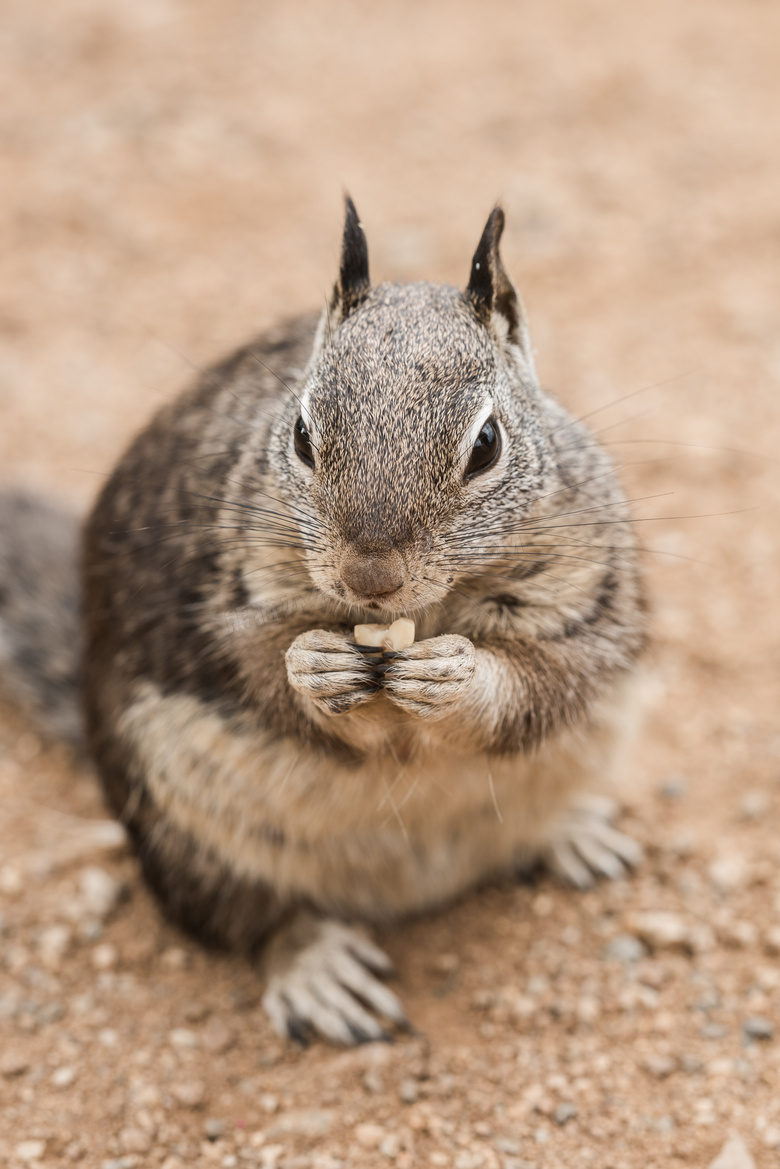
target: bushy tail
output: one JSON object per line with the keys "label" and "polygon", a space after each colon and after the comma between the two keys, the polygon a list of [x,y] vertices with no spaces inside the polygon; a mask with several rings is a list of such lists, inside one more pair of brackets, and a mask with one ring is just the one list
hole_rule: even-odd
{"label": "bushy tail", "polygon": [[79,617],[80,597],[78,566],[79,544],[79,519],[40,499],[19,493],[0,493],[0,684],[4,692],[27,707],[50,734],[78,743],[82,740],[80,693],[81,630]]}

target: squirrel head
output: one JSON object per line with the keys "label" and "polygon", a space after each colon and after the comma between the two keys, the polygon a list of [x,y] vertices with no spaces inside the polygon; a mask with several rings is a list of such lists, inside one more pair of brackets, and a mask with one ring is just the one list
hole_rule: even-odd
{"label": "squirrel head", "polygon": [[358,610],[378,610],[384,615],[408,613],[444,599],[458,578],[479,574],[492,550],[497,554],[517,538],[510,533],[542,492],[551,457],[540,420],[538,385],[521,301],[502,264],[498,248],[505,218],[499,206],[492,210],[475,253],[466,291],[432,283],[370,285],[366,238],[351,199],[347,198],[340,269],[331,300],[321,319],[311,358],[297,395],[289,400],[276,428],[274,465],[284,479],[276,488],[295,514],[309,516],[302,533],[309,573],[321,592]]}

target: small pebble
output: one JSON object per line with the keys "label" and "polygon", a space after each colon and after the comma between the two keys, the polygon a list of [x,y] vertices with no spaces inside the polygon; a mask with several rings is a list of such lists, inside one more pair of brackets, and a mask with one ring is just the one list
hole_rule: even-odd
{"label": "small pebble", "polygon": [[577,1118],[578,1112],[577,1106],[570,1102],[564,1102],[557,1106],[553,1115],[555,1120],[558,1125],[563,1126],[573,1119]]}
{"label": "small pebble", "polygon": [[152,1141],[150,1135],[142,1129],[133,1127],[128,1127],[121,1130],[119,1134],[119,1142],[124,1152],[131,1153],[146,1153],[152,1148]]}
{"label": "small pebble", "polygon": [[79,922],[79,934],[82,940],[86,942],[93,942],[98,940],[104,934],[104,928],[102,923],[98,918],[84,917]]}
{"label": "small pebble", "polygon": [[386,1134],[385,1129],[381,1126],[377,1124],[367,1123],[357,1124],[354,1130],[355,1139],[364,1149],[375,1149],[380,1145]]}
{"label": "small pebble", "polygon": [[698,845],[697,837],[691,831],[680,831],[671,835],[668,842],[667,847],[668,852],[675,858],[679,860],[684,860],[688,859],[696,853]]}
{"label": "small pebble", "polygon": [[29,1162],[38,1160],[44,1155],[46,1144],[44,1140],[34,1140],[24,1140],[16,1144],[14,1150],[14,1154],[20,1161]]}
{"label": "small pebble", "polygon": [[780,971],[775,967],[766,967],[759,967],[755,972],[756,981],[763,991],[773,991],[780,987]]}
{"label": "small pebble", "polygon": [[677,913],[662,911],[651,911],[633,915],[631,922],[634,932],[652,949],[678,949],[689,950],[694,948],[693,932],[684,918]]}
{"label": "small pebble", "polygon": [[734,1134],[726,1142],[717,1156],[710,1164],[709,1169],[756,1169],[754,1160],[739,1134]]}
{"label": "small pebble", "polygon": [[644,1062],[644,1066],[650,1074],[659,1079],[663,1079],[667,1077],[675,1070],[677,1065],[675,1059],[669,1056],[662,1056],[650,1056]]}
{"label": "small pebble", "polygon": [[[284,1152],[284,1146],[279,1143],[274,1145],[268,1145],[263,1148],[261,1152],[261,1169],[276,1169],[278,1163],[280,1158]],[[344,1162],[338,1162],[339,1168]]]}
{"label": "small pebble", "polygon": [[770,1124],[765,1128],[761,1134],[761,1140],[763,1145],[768,1148],[777,1149],[780,1145],[780,1126],[774,1124]]}
{"label": "small pebble", "polygon": [[187,951],[180,947],[169,947],[160,955],[160,962],[163,967],[172,971],[177,971],[185,969],[189,963],[189,955]]}
{"label": "small pebble", "polygon": [[11,1049],[3,1052],[0,1056],[0,1074],[8,1078],[11,1078],[22,1074],[30,1067],[30,1057],[20,1050]]}
{"label": "small pebble", "polygon": [[0,867],[0,892],[10,896],[14,896],[21,892],[23,885],[22,877],[19,871],[15,867],[8,865]]}
{"label": "small pebble", "polygon": [[362,1082],[365,1090],[373,1094],[380,1094],[384,1089],[384,1081],[377,1070],[373,1069],[366,1072],[363,1077]]}
{"label": "small pebble", "polygon": [[747,876],[747,864],[745,859],[741,854],[733,853],[716,858],[708,867],[708,875],[712,884],[721,895],[726,896],[745,883]]}
{"label": "small pebble", "polygon": [[519,1142],[513,1138],[503,1137],[498,1137],[493,1141],[494,1147],[497,1151],[515,1156],[519,1156],[522,1150]]}
{"label": "small pebble", "polygon": [[133,1092],[133,1098],[135,1103],[144,1107],[157,1107],[160,1103],[160,1090],[153,1084],[141,1084],[138,1089]]}
{"label": "small pebble", "polygon": [[332,1126],[335,1114],[330,1110],[322,1109],[303,1110],[293,1109],[279,1116],[267,1132],[268,1138],[290,1135],[297,1135],[312,1138],[318,1138],[324,1136]]}
{"label": "small pebble", "polygon": [[682,775],[676,773],[668,776],[659,787],[659,794],[665,799],[671,801],[675,801],[683,799],[688,793],[688,786],[686,780]]}
{"label": "small pebble", "polygon": [[65,1013],[65,1008],[61,1002],[55,1000],[43,1004],[37,1011],[37,1020],[40,1025],[44,1025],[57,1021],[63,1017]]}
{"label": "small pebble", "polygon": [[609,960],[614,960],[626,965],[635,963],[641,960],[646,954],[646,949],[643,943],[636,936],[629,934],[619,934],[610,941],[604,952],[604,957]]}
{"label": "small pebble", "polygon": [[183,1014],[187,1022],[194,1023],[202,1022],[209,1015],[209,1008],[205,1003],[194,1001],[187,1004],[184,1009]]}
{"label": "small pebble", "polygon": [[743,1023],[742,1028],[744,1036],[748,1040],[768,1041],[772,1039],[774,1031],[774,1024],[767,1018],[760,1015],[754,1015],[747,1018]]}
{"label": "small pebble", "polygon": [[740,803],[740,814],[743,819],[750,822],[754,822],[763,818],[769,809],[769,801],[767,797],[763,792],[756,791],[745,794]]}
{"label": "small pebble", "polygon": [[748,948],[756,944],[758,937],[758,931],[753,922],[745,920],[737,920],[728,918],[724,920],[718,920],[717,927],[717,933],[720,940],[724,945],[734,948],[741,949]]}
{"label": "small pebble", "polygon": [[701,1033],[702,1037],[708,1040],[716,1040],[724,1038],[729,1031],[725,1025],[715,1022],[711,1022],[704,1025],[701,1029]]}
{"label": "small pebble", "polygon": [[201,1046],[211,1054],[219,1054],[229,1049],[235,1043],[235,1034],[223,1021],[212,1017],[200,1033]]}
{"label": "small pebble", "polygon": [[61,966],[62,960],[70,944],[72,936],[71,930],[66,925],[52,925],[41,930],[38,936],[38,948],[41,960],[46,967],[51,970],[57,970]]}
{"label": "small pebble", "polygon": [[169,1042],[174,1047],[182,1049],[195,1049],[199,1047],[199,1037],[194,1031],[184,1028],[175,1028],[169,1034]]}
{"label": "small pebble", "polygon": [[91,962],[94,969],[101,971],[113,969],[117,965],[119,957],[117,947],[110,943],[102,943],[94,947],[91,954]]}
{"label": "small pebble", "polygon": [[174,1084],[171,1089],[172,1094],[179,1103],[188,1108],[199,1108],[203,1103],[206,1096],[206,1086],[204,1082],[200,1080],[193,1080],[191,1081],[184,1081]]}
{"label": "small pebble", "polygon": [[400,1154],[401,1143],[399,1135],[395,1132],[391,1132],[382,1140],[378,1147],[381,1154],[390,1159],[394,1160]]}
{"label": "small pebble", "polygon": [[76,1075],[75,1069],[71,1067],[65,1066],[55,1070],[51,1077],[51,1081],[52,1085],[58,1088],[67,1088],[75,1081]]}
{"label": "small pebble", "polygon": [[278,1111],[279,1105],[279,1100],[276,1095],[269,1093],[262,1093],[259,1099],[259,1104],[265,1113],[272,1114]]}
{"label": "small pebble", "polygon": [[671,976],[668,968],[659,961],[651,960],[646,960],[637,969],[637,977],[639,982],[645,985],[657,990],[664,986]]}
{"label": "small pebble", "polygon": [[576,1015],[579,1021],[586,1024],[592,1023],[602,1014],[602,1005],[599,999],[591,995],[583,995],[578,998],[575,1007]]}
{"label": "small pebble", "polygon": [[437,956],[432,964],[432,969],[437,973],[446,975],[450,975],[457,971],[460,965],[460,959],[458,955],[453,953],[444,953]]}
{"label": "small pebble", "polygon": [[124,886],[107,872],[96,866],[88,866],[79,873],[79,884],[80,898],[87,915],[103,920],[113,912],[121,900],[124,892]]}
{"label": "small pebble", "polygon": [[209,1141],[216,1141],[224,1135],[227,1127],[226,1122],[222,1119],[211,1117],[205,1120],[204,1125],[204,1134]]}
{"label": "small pebble", "polygon": [[419,1094],[418,1086],[415,1080],[411,1078],[406,1078],[401,1083],[399,1091],[400,1100],[405,1104],[413,1104],[417,1101]]}

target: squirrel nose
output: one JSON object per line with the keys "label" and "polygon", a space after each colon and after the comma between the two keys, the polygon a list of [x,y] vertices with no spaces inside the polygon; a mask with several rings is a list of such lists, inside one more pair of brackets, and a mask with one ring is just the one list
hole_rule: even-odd
{"label": "squirrel nose", "polygon": [[387,597],[397,592],[404,584],[405,576],[402,558],[397,552],[378,556],[347,556],[342,565],[342,579],[352,591],[364,597],[377,598]]}

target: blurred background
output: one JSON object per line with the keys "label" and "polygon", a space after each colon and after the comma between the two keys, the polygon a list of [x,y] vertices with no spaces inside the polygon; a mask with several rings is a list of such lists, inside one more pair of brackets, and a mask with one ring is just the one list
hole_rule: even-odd
{"label": "blurred background", "polygon": [[[780,799],[778,532],[780,421],[780,6],[768,0],[657,0],[628,5],[604,0],[482,0],[387,0],[383,3],[223,0],[4,0],[0,28],[0,453],[3,480],[54,494],[83,511],[133,432],[201,367],[277,319],[322,304],[336,274],[345,188],[353,195],[366,228],[374,281],[427,278],[464,285],[484,221],[497,198],[508,213],[503,256],[526,301],[542,381],[577,413],[587,414],[623,471],[645,543],[656,642],[648,668],[647,719],[626,780],[633,828],[650,845],[651,865],[624,894],[604,892],[607,917],[660,906],[710,924],[725,912],[723,936],[678,983],[673,961],[665,1028],[657,1031],[654,1050],[687,1033],[703,1068],[721,1058],[715,1081],[666,1082],[668,1125],[652,1138],[664,1154],[702,1165],[730,1124],[744,1124],[768,1159],[780,1142],[776,1061],[743,1091],[740,1010],[754,999],[771,1016],[780,1003],[770,978],[749,998],[780,909],[776,838]],[[525,891],[504,892],[397,938],[395,953],[431,1031],[444,1044],[441,1008],[431,999],[436,948],[455,949],[490,922],[527,919]],[[697,972],[731,987],[733,1019],[709,1048],[680,988]],[[6,772],[6,861],[39,830]],[[73,771],[51,760],[28,789],[71,810]],[[557,893],[533,925],[555,948],[570,901]],[[8,757],[29,766],[29,742],[10,712],[3,724]],[[649,1166],[648,1136],[618,1155],[613,1164]],[[662,1088],[628,1072],[626,1093],[656,1099]],[[132,922],[142,931],[155,910],[136,888]],[[517,971],[506,925],[498,978]],[[584,1121],[569,1158],[599,1143]],[[741,874],[725,895],[707,866]],[[451,1027],[469,1014],[466,990],[452,1001]],[[578,953],[601,953],[580,920]],[[699,1088],[709,1121],[686,1121]],[[123,1122],[93,1120],[109,1145]],[[569,1040],[552,1031],[552,1065]],[[629,1109],[612,1134],[628,1132],[637,1109]],[[79,808],[100,808],[82,786]],[[212,967],[193,988],[204,995]]]}

